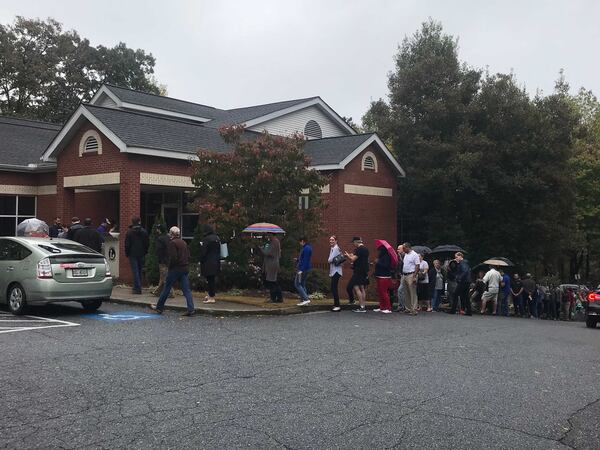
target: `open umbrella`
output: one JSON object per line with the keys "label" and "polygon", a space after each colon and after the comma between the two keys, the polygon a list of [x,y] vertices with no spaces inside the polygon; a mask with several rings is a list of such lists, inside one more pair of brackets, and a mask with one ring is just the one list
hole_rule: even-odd
{"label": "open umbrella", "polygon": [[511,264],[502,259],[496,258],[490,258],[490,259],[483,261],[482,265],[483,264],[485,264],[498,267],[508,267],[513,265]]}
{"label": "open umbrella", "polygon": [[412,250],[419,254],[424,255],[431,253],[432,251],[429,247],[425,246],[418,246],[418,245],[412,247]]}
{"label": "open umbrella", "polygon": [[374,239],[375,247],[378,248],[381,246],[384,246],[390,256],[392,263],[392,267],[397,267],[398,263],[398,254],[397,254],[395,249],[385,240]]}
{"label": "open umbrella", "polygon": [[29,218],[31,219],[26,219],[19,223],[17,227],[17,236],[32,237],[48,237],[49,232],[49,228],[47,224],[43,221],[36,218]]}
{"label": "open umbrella", "polygon": [[268,223],[255,223],[245,228],[242,232],[249,233],[266,233],[281,234],[285,234],[285,231],[280,227],[274,224]]}
{"label": "open umbrella", "polygon": [[432,250],[431,253],[451,253],[459,252],[467,253],[462,248],[456,245],[439,245]]}

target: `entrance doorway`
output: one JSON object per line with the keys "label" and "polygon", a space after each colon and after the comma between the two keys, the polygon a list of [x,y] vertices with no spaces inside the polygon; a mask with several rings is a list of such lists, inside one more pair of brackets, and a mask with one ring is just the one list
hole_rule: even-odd
{"label": "entrance doorway", "polygon": [[162,204],[162,216],[165,222],[167,230],[174,226],[181,228],[179,223],[180,211],[179,205],[175,203],[171,203],[169,204]]}

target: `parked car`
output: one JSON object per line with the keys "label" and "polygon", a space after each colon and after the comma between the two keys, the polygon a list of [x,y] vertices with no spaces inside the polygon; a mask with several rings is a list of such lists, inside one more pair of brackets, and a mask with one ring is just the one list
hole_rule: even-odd
{"label": "parked car", "polygon": [[597,323],[600,322],[600,289],[589,292],[587,296],[587,302],[585,302],[585,314],[586,326],[590,328],[595,328]]}
{"label": "parked car", "polygon": [[54,302],[75,301],[80,302],[85,310],[97,310],[101,305],[103,300],[109,299],[112,292],[113,283],[108,262],[102,255],[89,248],[67,239],[59,239],[24,237],[0,237],[0,302],[5,303],[13,314],[22,314],[28,305]]}

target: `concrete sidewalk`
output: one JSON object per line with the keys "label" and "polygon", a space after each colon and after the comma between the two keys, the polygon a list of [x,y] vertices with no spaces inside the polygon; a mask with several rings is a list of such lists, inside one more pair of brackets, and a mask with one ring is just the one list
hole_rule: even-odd
{"label": "concrete sidewalk", "polygon": [[[217,293],[216,303],[208,304],[203,303],[204,294],[193,292],[195,308],[197,313],[209,314],[219,316],[266,315],[281,315],[298,314],[317,311],[326,311],[332,308],[333,301],[329,299],[314,301],[308,306],[300,307],[295,305],[300,301],[296,298],[290,298],[279,304],[266,303],[264,298],[253,297],[231,296]],[[157,302],[158,297],[152,295],[149,289],[143,289],[142,294],[131,294],[131,287],[117,286],[112,290],[111,301],[115,303],[128,304],[142,306],[148,306]],[[168,298],[164,309],[186,311],[186,303],[183,295],[176,295],[175,298]],[[343,301],[343,310],[357,307],[348,305]],[[371,302],[367,302],[369,306],[375,304]]]}

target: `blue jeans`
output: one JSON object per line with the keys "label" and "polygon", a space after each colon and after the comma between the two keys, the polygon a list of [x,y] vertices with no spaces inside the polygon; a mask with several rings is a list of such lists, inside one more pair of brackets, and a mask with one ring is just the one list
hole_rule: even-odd
{"label": "blue jeans", "polygon": [[309,300],[307,291],[306,286],[306,282],[308,271],[303,271],[301,274],[297,273],[294,281],[294,285],[299,294],[302,301],[306,301]]}
{"label": "blue jeans", "polygon": [[142,268],[144,265],[144,258],[133,257],[129,257],[130,266],[133,274],[134,280],[133,291],[141,292],[141,286]]}
{"label": "blue jeans", "polygon": [[508,316],[508,299],[510,294],[508,293],[503,293],[501,292],[499,296],[499,304],[497,310],[496,315]]}
{"label": "blue jeans", "polygon": [[157,310],[163,310],[167,297],[175,282],[179,282],[181,288],[186,299],[187,308],[190,312],[195,310],[192,295],[189,284],[188,272],[176,271],[169,271],[166,278],[165,284],[156,306]]}
{"label": "blue jeans", "polygon": [[404,310],[405,308],[405,295],[404,288],[402,284],[400,284],[397,291],[398,305],[398,309],[400,310]]}
{"label": "blue jeans", "polygon": [[523,301],[522,295],[518,295],[520,296],[513,296],[514,313],[519,316],[523,316],[524,312]]}
{"label": "blue jeans", "polygon": [[432,307],[434,310],[438,310],[440,306],[441,302],[441,298],[443,291],[443,289],[434,289],[432,299]]}

